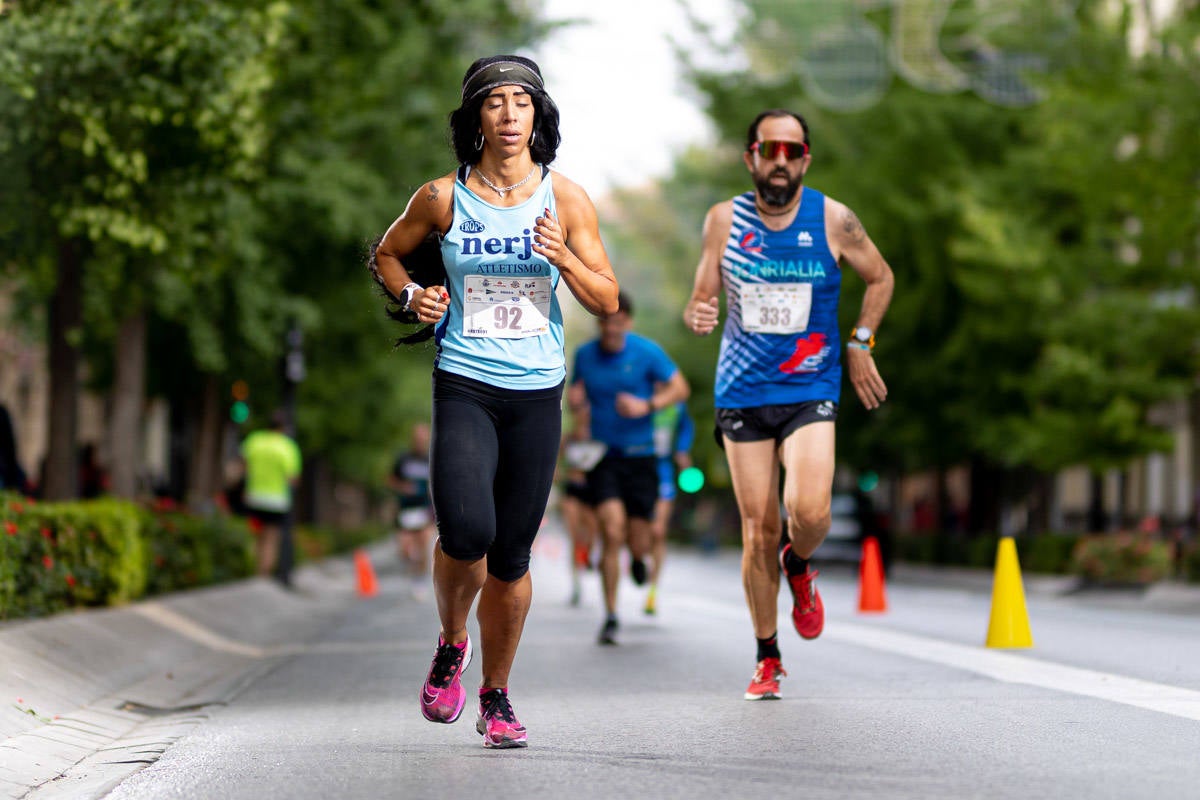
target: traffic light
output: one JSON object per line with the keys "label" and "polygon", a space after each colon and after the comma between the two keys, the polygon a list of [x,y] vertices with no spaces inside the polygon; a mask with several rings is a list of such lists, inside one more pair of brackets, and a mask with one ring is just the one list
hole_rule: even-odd
{"label": "traffic light", "polygon": [[246,422],[249,417],[250,411],[247,401],[249,394],[249,387],[245,380],[238,379],[231,385],[231,395],[234,401],[230,409],[230,419],[236,424],[240,425]]}
{"label": "traffic light", "polygon": [[698,468],[693,466],[680,471],[677,478],[677,483],[681,491],[689,494],[698,492],[704,486],[705,480],[704,473]]}
{"label": "traffic light", "polygon": [[864,492],[870,492],[877,488],[880,480],[878,474],[873,471],[865,471],[859,475],[857,482],[858,488]]}
{"label": "traffic light", "polygon": [[230,417],[233,422],[240,425],[248,420],[250,411],[247,403],[239,400],[233,403],[230,410]]}

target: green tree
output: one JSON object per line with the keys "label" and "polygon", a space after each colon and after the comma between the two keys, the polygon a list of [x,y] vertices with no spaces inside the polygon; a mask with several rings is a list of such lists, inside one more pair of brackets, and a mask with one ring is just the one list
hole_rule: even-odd
{"label": "green tree", "polygon": [[[980,486],[1025,488],[1003,475],[1054,470],[1070,464],[1112,465],[1165,446],[1164,433],[1147,416],[1153,405],[1179,395],[1194,374],[1195,284],[1197,147],[1194,97],[1196,93],[1196,3],[1183,3],[1160,34],[1161,48],[1144,56],[1129,52],[1131,4],[1079,3],[1066,25],[1045,23],[1046,15],[1013,15],[1008,28],[997,27],[987,4],[956,3],[942,41],[973,42],[966,54],[981,64],[1017,47],[1033,52],[1044,69],[1026,77],[1042,99],[1032,107],[1001,106],[972,94],[927,92],[896,81],[876,102],[839,112],[812,90],[814,58],[844,57],[846,53],[815,52],[813,25],[793,18],[803,5],[750,0],[735,45],[748,65],[745,69],[707,71],[691,66],[692,81],[720,134],[718,154],[689,154],[664,185],[658,216],[671,217],[675,205],[694,217],[691,243],[678,249],[686,273],[698,254],[701,207],[749,187],[738,156],[746,124],[762,107],[794,107],[812,123],[814,160],[808,181],[853,207],[897,273],[896,295],[880,335],[877,357],[891,393],[886,407],[868,416],[853,402],[844,403],[838,456],[848,464],[896,472],[973,463]],[[632,219],[631,238],[653,229],[670,236],[687,228],[676,221]],[[888,35],[895,18],[882,9],[854,19]],[[844,327],[858,311],[858,286],[850,280],[843,303]],[[997,504],[987,503],[975,526],[995,527]],[[640,254],[647,266],[662,270],[651,254]],[[677,247],[661,248],[673,262]]]}
{"label": "green tree", "polygon": [[402,330],[383,315],[383,302],[364,268],[369,243],[389,226],[421,183],[456,167],[449,145],[448,114],[458,103],[462,73],[475,57],[519,50],[535,42],[547,28],[535,23],[527,4],[494,0],[467,0],[453,4],[424,0],[380,4],[363,0],[295,0],[285,43],[284,68],[273,96],[270,178],[261,196],[267,222],[261,239],[286,291],[312,299],[317,308],[304,337],[309,375],[300,388],[299,435],[314,464],[340,477],[380,485],[396,448],[406,441],[406,426],[428,415],[432,344],[395,350],[390,346]]}
{"label": "green tree", "polygon": [[241,2],[146,4],[100,0],[26,1],[12,7],[0,21],[0,161],[8,224],[0,228],[0,242],[28,283],[49,295],[51,382],[50,437],[45,495],[56,498],[74,495],[76,412],[83,326],[116,344],[112,431],[115,489],[125,495],[133,492],[145,367],[145,309],[168,285],[191,285],[230,265],[234,251],[222,231],[237,203],[232,198],[255,180],[265,139],[261,109],[285,6],[281,2],[254,9]]}

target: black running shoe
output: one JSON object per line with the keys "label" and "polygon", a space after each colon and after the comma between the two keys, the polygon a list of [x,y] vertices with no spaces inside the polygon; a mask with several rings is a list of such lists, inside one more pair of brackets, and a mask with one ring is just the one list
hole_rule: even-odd
{"label": "black running shoe", "polygon": [[631,562],[630,569],[631,577],[635,584],[639,586],[644,585],[647,579],[648,573],[645,563],[642,559],[634,558]]}
{"label": "black running shoe", "polygon": [[617,645],[616,634],[618,627],[618,620],[614,617],[609,617],[605,622],[598,637],[598,643],[602,645]]}

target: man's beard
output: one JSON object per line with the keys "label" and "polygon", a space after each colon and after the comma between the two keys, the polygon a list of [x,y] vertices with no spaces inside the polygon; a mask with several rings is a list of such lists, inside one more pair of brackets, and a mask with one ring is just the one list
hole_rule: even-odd
{"label": "man's beard", "polygon": [[[758,193],[762,200],[767,206],[778,207],[785,207],[796,197],[803,180],[802,176],[792,179],[785,170],[777,169],[764,176],[756,176],[755,185]],[[777,175],[783,175],[787,180],[786,185],[771,184],[770,179]]]}

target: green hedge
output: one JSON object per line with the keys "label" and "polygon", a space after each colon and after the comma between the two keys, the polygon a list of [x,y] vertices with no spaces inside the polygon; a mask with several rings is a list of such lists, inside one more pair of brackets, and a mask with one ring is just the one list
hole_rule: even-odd
{"label": "green hedge", "polygon": [[246,576],[253,572],[251,537],[245,523],[229,517],[197,517],[177,512],[149,508],[130,502],[112,499],[48,503],[37,503],[9,493],[0,497],[0,619],[39,616],[74,607],[122,604],[145,595],[204,585]]}
{"label": "green hedge", "polygon": [[390,533],[385,525],[370,525],[355,529],[337,529],[331,527],[297,525],[294,531],[294,548],[298,562],[317,561],[332,555],[349,551],[386,537]]}
{"label": "green hedge", "polygon": [[149,570],[147,593],[153,594],[224,582],[248,576],[254,573],[253,537],[245,520],[227,515],[200,517],[174,511],[146,511],[144,524]]}
{"label": "green hedge", "polygon": [[1077,544],[1072,554],[1072,571],[1090,580],[1102,583],[1125,584],[1148,584],[1164,579],[1172,573],[1172,546],[1148,534],[1119,533],[1084,537]]}
{"label": "green hedge", "polygon": [[[932,533],[928,534],[903,534],[895,537],[894,544],[896,558],[901,561],[984,568],[990,568],[994,566],[999,538],[993,534],[970,537],[960,534]],[[1063,574],[1070,572],[1072,553],[1080,537],[1076,535],[1049,532],[1030,536],[1018,536],[1015,540],[1022,569],[1029,572]]]}
{"label": "green hedge", "polygon": [[[0,619],[40,616],[73,607],[122,604],[146,595],[186,589],[243,578],[254,573],[254,540],[246,520],[223,514],[202,517],[184,513],[168,506],[149,507],[117,499],[45,503],[37,503],[15,494],[0,492]],[[300,526],[295,530],[296,554],[299,561],[317,560],[365,545],[389,534],[385,526],[368,526],[353,530]]]}
{"label": "green hedge", "polygon": [[146,550],[143,535],[144,511],[132,503],[110,500],[41,504],[9,494],[0,497],[0,609],[0,618],[42,615],[74,606],[123,603],[143,595],[147,584]]}
{"label": "green hedge", "polygon": [[1200,583],[1200,542],[1193,542],[1190,547],[1184,551],[1183,562],[1184,574],[1189,582]]}

